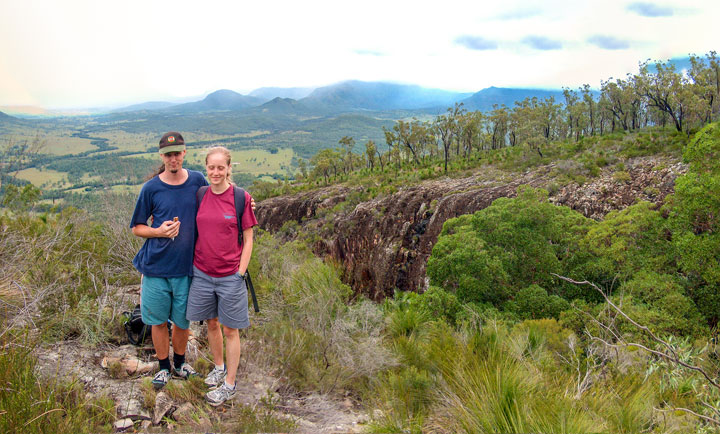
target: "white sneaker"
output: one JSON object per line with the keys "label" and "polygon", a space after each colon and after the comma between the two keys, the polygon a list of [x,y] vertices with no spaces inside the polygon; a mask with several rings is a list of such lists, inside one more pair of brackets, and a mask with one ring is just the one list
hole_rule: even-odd
{"label": "white sneaker", "polygon": [[225,377],[226,379],[227,372],[226,368],[220,369],[216,366],[206,377],[204,381],[205,384],[211,387],[217,387],[224,383]]}
{"label": "white sneaker", "polygon": [[230,399],[234,396],[236,392],[235,388],[230,389],[224,381],[221,386],[207,393],[205,396],[206,401],[212,406],[218,406],[222,404],[226,401]]}

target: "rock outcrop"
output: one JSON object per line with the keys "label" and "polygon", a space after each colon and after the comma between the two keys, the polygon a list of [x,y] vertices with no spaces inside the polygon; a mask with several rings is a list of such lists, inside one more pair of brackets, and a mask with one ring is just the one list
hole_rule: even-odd
{"label": "rock outcrop", "polygon": [[[551,182],[550,173],[557,173],[558,167],[552,164],[518,175],[499,174],[491,176],[485,173],[465,178],[433,180],[402,189],[396,193],[362,202],[351,208],[333,212],[350,197],[362,193],[362,187],[331,187],[289,196],[271,198],[259,203],[256,214],[261,227],[270,231],[277,231],[290,220],[301,226],[301,231],[313,231],[320,236],[314,247],[317,254],[330,256],[343,265],[345,278],[355,291],[362,293],[377,301],[392,295],[395,289],[421,292],[427,288],[425,269],[428,258],[445,221],[463,214],[473,213],[488,206],[497,198],[514,196],[518,186],[525,184],[535,187],[547,187]],[[638,159],[626,164],[626,170],[619,175],[608,170],[599,177],[583,185],[571,184],[552,192],[550,200],[557,204],[567,206],[595,219],[601,219],[606,213],[627,207],[639,199],[661,203],[666,195],[673,191],[675,178],[686,171],[685,166],[675,161],[661,163],[652,159]]]}

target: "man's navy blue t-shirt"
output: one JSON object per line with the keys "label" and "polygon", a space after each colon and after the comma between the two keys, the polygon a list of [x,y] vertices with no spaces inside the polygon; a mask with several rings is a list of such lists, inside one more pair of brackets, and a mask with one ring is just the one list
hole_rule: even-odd
{"label": "man's navy blue t-shirt", "polygon": [[182,185],[173,185],[167,184],[160,180],[159,176],[154,177],[145,183],[141,189],[130,225],[131,228],[139,224],[148,225],[148,219],[153,216],[151,227],[157,228],[165,221],[178,217],[180,224],[179,234],[173,240],[169,238],[147,238],[144,244],[133,260],[133,264],[138,271],[144,275],[155,277],[176,277],[191,276],[196,232],[195,216],[196,212],[196,192],[200,186],[209,185],[200,172],[188,170],[188,178]]}

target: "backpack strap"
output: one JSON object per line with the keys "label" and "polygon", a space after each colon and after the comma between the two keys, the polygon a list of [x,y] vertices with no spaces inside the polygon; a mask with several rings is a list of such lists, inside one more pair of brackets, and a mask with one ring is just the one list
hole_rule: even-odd
{"label": "backpack strap", "polygon": [[[240,187],[234,185],[234,197],[238,228],[239,236],[238,240],[239,244],[242,244],[243,233],[242,224],[242,218],[245,206],[245,191]],[[244,278],[252,299],[254,309],[256,313],[260,312],[254,288],[250,275],[249,270],[246,271]]]}
{"label": "backpack strap", "polygon": [[209,186],[205,185],[207,186],[200,186],[196,192],[196,212],[198,210],[203,198],[207,191],[209,187]]}
{"label": "backpack strap", "polygon": [[234,201],[237,219],[238,233],[239,233],[238,240],[239,244],[242,244],[243,231],[242,226],[242,218],[245,206],[245,190],[237,186],[233,186],[234,190]]}

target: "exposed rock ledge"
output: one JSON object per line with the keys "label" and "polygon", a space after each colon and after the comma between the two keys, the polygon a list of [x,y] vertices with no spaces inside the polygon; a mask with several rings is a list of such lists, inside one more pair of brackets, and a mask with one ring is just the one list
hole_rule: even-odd
{"label": "exposed rock ledge", "polygon": [[[445,220],[464,214],[473,213],[488,206],[497,198],[514,196],[518,186],[526,184],[536,187],[547,187],[549,180],[548,173],[562,169],[560,164],[540,167],[509,180],[507,174],[490,177],[487,173],[460,179],[431,180],[403,189],[394,194],[359,203],[354,209],[331,216],[333,224],[321,228],[325,221],[316,217],[347,199],[349,194],[362,188],[340,187],[336,186],[293,195],[268,199],[258,204],[256,215],[261,227],[270,231],[277,231],[288,221],[293,220],[299,223],[305,231],[317,231],[322,234],[322,240],[315,243],[316,254],[329,255],[342,265],[346,280],[354,289],[377,301],[392,295],[395,288],[407,291],[423,291],[427,286],[425,267],[433,246]],[[652,158],[639,158],[625,163],[627,176],[619,177],[608,170],[595,179],[583,185],[570,184],[553,193],[549,199],[554,203],[570,207],[591,218],[600,219],[610,211],[623,209],[639,199],[661,204],[667,194],[672,193],[675,179],[686,171],[685,165],[674,160],[659,160]]]}

